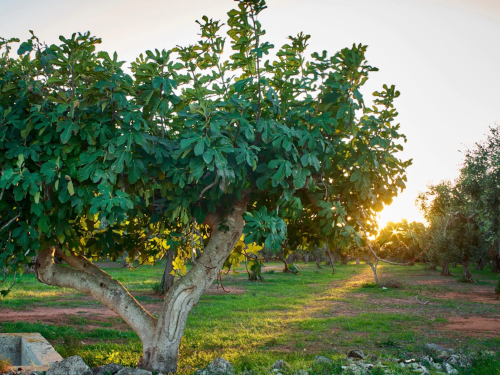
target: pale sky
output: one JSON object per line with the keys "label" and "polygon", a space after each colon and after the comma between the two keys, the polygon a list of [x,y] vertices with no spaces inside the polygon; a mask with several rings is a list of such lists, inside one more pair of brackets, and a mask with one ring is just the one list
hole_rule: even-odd
{"label": "pale sky", "polygon": [[[412,158],[414,163],[407,171],[408,180],[407,188],[381,215],[380,223],[384,225],[389,220],[423,220],[414,203],[418,192],[425,190],[427,183],[456,178],[462,157],[459,151],[483,138],[489,126],[500,122],[500,0],[267,0],[268,8],[261,14],[260,20],[267,32],[265,40],[279,47],[286,42],[285,38],[301,31],[311,35],[309,52],[327,50],[330,55],[355,43],[368,44],[368,61],[381,70],[373,73],[364,92],[365,96],[381,88],[382,84],[395,84],[401,95],[396,102],[402,131],[409,138],[401,157]],[[210,18],[226,20],[226,13],[237,4],[230,0],[137,0],[0,0],[0,36],[27,39],[32,29],[40,39],[50,44],[58,42],[58,36],[90,30],[93,35],[103,38],[102,49],[112,52],[117,51],[120,59],[130,62],[147,49],[169,49],[177,45],[185,45],[196,42],[198,29],[194,21],[206,15]]]}

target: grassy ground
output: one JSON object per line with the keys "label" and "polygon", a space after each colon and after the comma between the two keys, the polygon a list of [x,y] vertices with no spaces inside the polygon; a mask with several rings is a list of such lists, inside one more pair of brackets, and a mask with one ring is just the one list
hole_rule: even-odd
{"label": "grassy ground", "polygon": [[[214,290],[202,297],[190,315],[181,348],[179,368],[182,373],[190,373],[221,355],[235,364],[238,371],[253,370],[264,374],[275,359],[284,359],[297,369],[304,368],[315,374],[324,370],[310,367],[315,355],[322,354],[341,362],[349,349],[359,348],[371,356],[409,358],[421,355],[423,345],[430,342],[466,351],[498,350],[500,346],[500,301],[494,297],[494,288],[499,276],[486,271],[474,271],[473,278],[479,281],[474,284],[459,283],[460,269],[452,269],[453,277],[443,277],[421,265],[410,267],[379,266],[379,273],[383,282],[393,286],[386,289],[373,287],[371,269],[365,265],[337,266],[335,275],[331,275],[331,268],[316,269],[315,264],[299,265],[302,275],[281,274],[282,265],[268,264],[264,270],[265,281],[258,283],[248,281],[245,273],[225,276],[224,285],[231,293]],[[88,297],[70,290],[41,285],[33,275],[24,275],[4,302],[0,314],[0,332],[39,332],[50,341],[63,356],[78,354],[91,366],[112,362],[135,365],[141,356],[141,344],[137,337],[119,318],[112,316],[100,305]],[[156,267],[144,266],[134,271],[118,268],[103,268],[120,281],[153,313],[161,308],[161,301],[152,294],[152,285],[160,280],[164,266],[161,262]],[[493,359],[476,364],[476,374],[500,374],[500,367]],[[31,310],[35,316],[21,316]],[[333,374],[339,366],[327,370]]]}

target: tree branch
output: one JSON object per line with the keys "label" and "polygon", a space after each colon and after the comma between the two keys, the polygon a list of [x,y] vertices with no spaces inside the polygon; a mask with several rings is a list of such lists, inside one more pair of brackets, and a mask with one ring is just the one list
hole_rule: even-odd
{"label": "tree branch", "polygon": [[1,228],[0,227],[0,232],[7,228],[10,224],[20,217],[20,215],[18,215],[13,218],[6,224]]}
{"label": "tree branch", "polygon": [[83,257],[77,257],[65,254],[63,258],[68,264],[73,265],[78,268],[67,267],[55,264],[54,259],[56,248],[52,247],[46,249],[38,254],[36,265],[36,275],[39,281],[48,285],[71,288],[91,296],[115,312],[137,333],[144,345],[147,345],[152,339],[158,321],[142,307],[128,292],[121,283],[113,279],[103,271],[97,272],[98,268]]}
{"label": "tree branch", "polygon": [[371,252],[378,261],[380,261],[393,265],[403,266],[407,266],[413,264],[419,259],[428,251],[429,247],[428,245],[416,258],[409,262],[404,263],[392,262],[379,257],[373,249],[369,243],[367,233],[362,225],[361,225],[358,220],[358,224],[361,228],[365,235],[366,239],[366,243]]}

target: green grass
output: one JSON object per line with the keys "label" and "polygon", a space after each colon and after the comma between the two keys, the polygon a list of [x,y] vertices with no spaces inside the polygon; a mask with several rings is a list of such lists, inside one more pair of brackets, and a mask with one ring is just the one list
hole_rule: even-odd
{"label": "green grass", "polygon": [[[491,287],[492,293],[498,276],[487,271],[473,271],[474,279],[479,278],[481,283],[466,285],[448,277],[443,284],[427,284],[416,282],[418,276],[440,281],[439,271],[429,271],[422,265],[410,267],[379,266],[380,279],[397,279],[403,286],[397,289],[374,287],[370,267],[362,265],[337,266],[335,276],[328,267],[317,270],[314,264],[299,265],[302,275],[284,274],[280,272],[282,265],[275,263],[276,270],[264,270],[265,282],[249,282],[242,268],[240,275],[229,275],[224,278],[224,286],[243,289],[243,294],[204,295],[191,313],[181,345],[179,367],[181,373],[189,374],[221,355],[235,364],[237,371],[251,370],[257,373],[269,373],[269,367],[276,359],[284,359],[296,369],[306,369],[311,374],[336,374],[345,359],[345,353],[351,348],[360,348],[370,355],[382,358],[390,356],[419,356],[426,342],[434,342],[465,350],[499,350],[500,338],[477,338],[440,332],[435,329],[453,315],[497,315],[498,305],[446,299],[421,295],[427,293],[442,293],[454,291],[457,287],[466,288]],[[64,325],[45,324],[43,315],[37,323],[15,322],[0,323],[0,332],[39,332],[50,341],[63,356],[80,355],[91,367],[115,361],[129,366],[137,363],[142,354],[140,341],[135,333],[127,328],[119,318],[99,319],[94,315],[79,314],[68,318]],[[101,307],[98,303],[86,296],[67,289],[54,288],[39,283],[33,275],[25,275],[3,302],[3,307],[20,310],[39,307],[74,307],[78,308]],[[155,267],[145,266],[133,271],[119,268],[106,268],[107,272],[124,284],[141,303],[154,304],[154,309],[159,309],[161,301],[152,293],[152,287],[161,277],[164,268],[162,262]],[[331,369],[310,366],[318,353],[337,360]],[[494,359],[489,365],[479,361],[475,366],[486,374],[500,375]],[[416,295],[432,302],[424,306],[413,300]],[[458,275],[461,269],[454,269],[453,273]]]}

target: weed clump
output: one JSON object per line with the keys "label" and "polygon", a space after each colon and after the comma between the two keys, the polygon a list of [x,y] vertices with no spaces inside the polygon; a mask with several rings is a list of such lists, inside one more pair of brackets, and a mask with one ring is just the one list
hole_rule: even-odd
{"label": "weed clump", "polygon": [[0,373],[7,373],[12,365],[10,361],[10,358],[5,359],[1,358],[0,359]]}
{"label": "weed clump", "polygon": [[495,294],[500,294],[500,279],[499,279],[497,284],[495,288]]}
{"label": "weed clump", "polygon": [[364,283],[360,286],[363,288],[378,288],[378,285],[374,282],[367,282],[369,283]]}
{"label": "weed clump", "polygon": [[164,290],[163,286],[161,282],[157,282],[152,284],[151,288],[154,294],[160,296],[164,294],[165,293]]}

